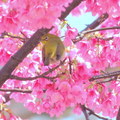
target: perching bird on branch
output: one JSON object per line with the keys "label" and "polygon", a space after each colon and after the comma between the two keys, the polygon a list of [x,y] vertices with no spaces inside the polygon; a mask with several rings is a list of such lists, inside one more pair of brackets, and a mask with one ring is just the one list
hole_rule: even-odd
{"label": "perching bird on branch", "polygon": [[64,55],[65,47],[63,43],[59,37],[55,35],[51,34],[47,33],[49,34],[46,34],[41,37],[41,41],[43,45],[42,52],[42,60],[45,66],[47,66],[52,63],[56,63],[54,62],[61,60],[62,56]]}

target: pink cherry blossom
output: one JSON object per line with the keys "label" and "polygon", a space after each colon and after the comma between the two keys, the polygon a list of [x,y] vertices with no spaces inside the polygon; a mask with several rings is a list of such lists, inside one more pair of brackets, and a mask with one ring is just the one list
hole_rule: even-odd
{"label": "pink cherry blossom", "polygon": [[[102,113],[102,116],[113,118],[117,116],[118,111],[120,104],[120,91],[119,76],[111,82],[101,83],[109,78],[103,78],[92,82],[88,80],[94,76],[106,73],[106,69],[117,67],[119,68],[120,64],[120,33],[119,29],[105,30],[87,34],[78,42],[74,44],[73,41],[80,39],[80,31],[74,27],[72,27],[66,23],[62,29],[61,24],[63,21],[59,21],[59,18],[69,5],[73,0],[0,0],[0,32],[1,33],[0,40],[0,69],[5,65],[10,58],[14,61],[19,61],[19,59],[12,57],[26,42],[29,38],[24,41],[20,39],[11,37],[6,35],[3,38],[3,33],[6,31],[10,35],[15,36],[26,37],[30,38],[38,29],[43,28],[51,28],[53,25],[53,29],[49,32],[58,36],[62,39],[65,46],[65,55],[63,59],[66,58],[65,63],[58,68],[51,72],[50,71],[53,68],[57,66],[60,62],[52,64],[48,66],[43,66],[42,55],[42,47],[41,43],[32,51],[28,54],[26,58],[21,62],[11,74],[14,75],[25,78],[30,78],[27,80],[23,80],[9,79],[3,84],[2,89],[21,89],[30,90],[31,93],[14,92],[10,92],[0,91],[0,104],[7,102],[5,98],[6,94],[10,93],[10,99],[13,99],[17,102],[21,102],[26,108],[34,113],[39,114],[46,113],[50,115],[50,117],[58,117],[63,114],[68,107],[72,108],[74,113],[80,114],[83,112],[80,105],[84,105],[92,110],[98,114]],[[90,11],[95,17],[95,15],[99,16],[105,13],[109,13],[109,17],[102,23],[96,27],[101,28],[117,26],[120,27],[120,0],[87,0],[81,2],[75,9],[70,12],[71,15],[79,16],[84,14]],[[45,76],[31,80],[30,79],[31,77],[35,77],[44,73],[48,71],[50,72]],[[10,113],[9,119],[14,120],[20,120],[22,119]],[[7,120],[7,117],[3,114],[0,118],[4,120]],[[61,38],[62,35],[65,38]],[[49,78],[51,77],[56,79]]]}
{"label": "pink cherry blossom", "polygon": [[64,43],[66,46],[70,46],[72,44],[72,40],[75,38],[78,33],[77,29],[73,28],[72,28],[68,26],[67,29],[66,33],[65,34],[65,38]]}

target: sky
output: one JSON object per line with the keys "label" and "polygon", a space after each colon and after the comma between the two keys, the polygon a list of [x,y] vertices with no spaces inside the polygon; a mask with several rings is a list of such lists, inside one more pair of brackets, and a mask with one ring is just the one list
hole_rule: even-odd
{"label": "sky", "polygon": [[75,27],[76,28],[80,31],[82,31],[85,27],[86,29],[86,26],[90,24],[95,20],[96,20],[97,17],[93,16],[92,15],[90,12],[87,13],[83,15],[79,16],[75,17],[77,16],[72,16],[71,14],[65,19],[68,20],[68,25],[69,23],[71,27]]}

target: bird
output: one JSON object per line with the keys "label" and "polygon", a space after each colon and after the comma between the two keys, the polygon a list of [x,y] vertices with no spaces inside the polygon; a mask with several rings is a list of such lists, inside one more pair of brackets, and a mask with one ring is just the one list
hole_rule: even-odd
{"label": "bird", "polygon": [[60,38],[60,37],[57,36],[53,34],[47,33],[48,34],[44,34],[41,38],[41,41],[43,45],[42,52],[42,60],[44,64],[44,66],[49,66],[49,65],[61,60],[64,55],[65,49],[65,47],[63,43]]}

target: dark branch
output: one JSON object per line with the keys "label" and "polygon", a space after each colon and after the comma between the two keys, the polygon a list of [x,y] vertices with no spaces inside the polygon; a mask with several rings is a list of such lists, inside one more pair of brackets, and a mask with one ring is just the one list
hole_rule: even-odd
{"label": "dark branch", "polygon": [[28,41],[14,54],[4,66],[0,71],[0,77],[1,75],[0,80],[0,88],[6,80],[9,79],[10,76],[13,71],[18,65],[19,64],[20,64],[27,55],[37,46],[40,41],[41,36],[45,35],[43,34],[48,32],[51,30],[49,29],[38,29]]}
{"label": "dark branch", "polygon": [[114,81],[116,80],[117,82],[117,77],[112,77],[107,80],[97,81],[96,83],[98,84],[105,83],[109,82]]}
{"label": "dark branch", "polygon": [[16,79],[22,81],[29,80],[31,80],[29,81],[34,80],[38,78],[44,78],[48,79],[52,81],[56,78],[57,78],[63,74],[65,73],[63,73],[59,74],[53,77],[45,76],[52,72],[58,68],[62,65],[63,65],[66,59],[65,59],[62,61],[56,66],[51,69],[50,69],[42,74],[34,77],[24,77],[26,78],[17,76],[13,75],[12,75],[8,78],[12,79]]}
{"label": "dark branch", "polygon": [[69,4],[70,5],[66,8],[65,6],[65,11],[62,12],[60,17],[59,18],[60,20],[64,20],[70,12],[80,4],[83,0],[73,0],[73,2]]}
{"label": "dark branch", "polygon": [[98,26],[108,18],[110,16],[106,13],[103,14],[99,17],[91,24],[86,27],[83,31],[86,31],[87,30],[96,28]]}
{"label": "dark branch", "polygon": [[81,33],[85,35],[87,34],[98,31],[111,30],[116,29],[120,29],[120,26],[114,26],[112,27],[100,28],[98,29],[88,30]]}
{"label": "dark branch", "polygon": [[86,107],[84,108],[89,111],[89,115],[93,115],[99,118],[100,119],[106,120],[110,120],[110,119],[97,115],[99,114],[94,113],[94,111]]}
{"label": "dark branch", "polygon": [[[114,27],[109,27],[96,29],[84,31],[80,33],[79,33],[78,37],[79,36],[78,40],[73,40],[74,43],[76,43],[82,40],[85,36],[86,35],[90,33],[92,33],[98,31],[111,30],[116,29],[120,29],[120,26],[112,26]],[[111,37],[106,40],[114,39],[113,38],[113,37]],[[102,38],[101,37],[101,39],[102,39]]]}
{"label": "dark branch", "polygon": [[27,93],[31,93],[32,91],[33,90],[23,89],[8,89],[0,88],[0,91],[7,92],[16,92]]}
{"label": "dark branch", "polygon": [[[2,86],[7,79],[9,79],[9,78],[11,74],[14,70],[23,60],[35,47],[39,44],[41,36],[42,36],[50,31],[53,28],[49,29],[45,29],[46,28],[42,29],[38,29],[26,43],[15,53],[3,67],[0,71],[0,87]],[[61,16],[58,18],[61,20],[65,19],[66,16],[76,7],[80,4],[82,0],[73,0],[73,2],[69,4],[69,5],[66,9],[65,7],[66,11],[62,12]],[[76,3],[78,4],[75,4]]]}
{"label": "dark branch", "polygon": [[85,106],[80,104],[80,106],[83,112],[86,119],[87,120],[89,120],[89,117],[87,112]]}
{"label": "dark branch", "polygon": [[44,78],[52,80],[58,77],[59,76],[52,77],[39,75],[34,77],[21,77],[13,75],[12,76],[11,74],[10,79],[15,79],[20,81],[24,81],[29,80],[30,81],[34,80],[38,78]]}
{"label": "dark branch", "polygon": [[71,75],[72,73],[72,62],[70,56],[69,58],[69,71]]}
{"label": "dark branch", "polygon": [[4,94],[3,96],[5,99],[4,103],[6,103],[10,101],[12,99],[10,97],[11,93],[7,93],[9,94]]}
{"label": "dark branch", "polygon": [[116,76],[120,75],[120,71],[114,71],[116,72],[112,72],[104,74],[93,76],[93,77],[89,79],[89,81],[93,81],[99,79],[112,77],[118,77]]}
{"label": "dark branch", "polygon": [[6,36],[13,38],[15,38],[24,40],[27,39],[19,36],[17,36],[11,35],[5,31],[5,32],[2,33],[0,37],[0,38],[4,38]]}
{"label": "dark branch", "polygon": [[42,74],[43,76],[47,75],[52,72],[56,69],[60,67],[62,65],[63,65],[66,60],[66,57],[63,61],[59,61],[61,62],[56,66],[53,68]]}
{"label": "dark branch", "polygon": [[[94,22],[89,25],[83,30],[79,33],[78,32],[79,39],[77,40],[73,40],[73,42],[74,44],[82,40],[85,35],[91,32],[92,29],[95,29],[97,27],[109,17],[110,16],[106,13],[103,14],[94,21],[92,21]],[[94,31],[95,30],[93,30],[93,31]]]}
{"label": "dark branch", "polygon": [[100,40],[100,39],[105,41],[109,41],[113,39],[115,37],[102,38],[104,37],[95,37]]}
{"label": "dark branch", "polygon": [[21,30],[20,32],[26,39],[30,39],[25,35],[25,32],[24,34]]}
{"label": "dark branch", "polygon": [[120,120],[120,106],[119,108],[116,120]]}

